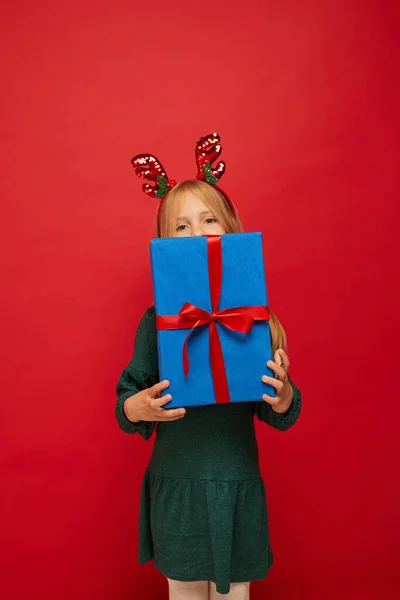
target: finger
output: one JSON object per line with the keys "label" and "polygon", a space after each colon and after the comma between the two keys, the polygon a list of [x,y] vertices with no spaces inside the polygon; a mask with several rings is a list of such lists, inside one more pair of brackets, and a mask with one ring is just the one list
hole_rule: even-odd
{"label": "finger", "polygon": [[284,381],[286,381],[285,380],[287,376],[286,372],[282,366],[277,365],[274,361],[271,360],[267,362],[267,366],[275,373],[279,380]]}
{"label": "finger", "polygon": [[284,383],[278,379],[264,375],[262,378],[262,381],[267,384],[269,384],[272,386],[279,392],[282,390]]}
{"label": "finger", "polygon": [[171,394],[167,394],[156,398],[152,398],[150,401],[150,406],[155,410],[159,409],[172,400],[172,396]]}
{"label": "finger", "polygon": [[159,382],[149,389],[149,394],[151,398],[157,398],[159,394],[170,386],[170,382],[168,380],[164,380],[160,382]]}
{"label": "finger", "polygon": [[[274,362],[280,367],[282,364],[282,359],[280,354],[278,350],[275,351],[273,358]],[[276,379],[278,377],[276,373],[275,376]]]}
{"label": "finger", "polygon": [[279,366],[283,365],[282,364],[282,360],[281,355],[279,351],[280,350],[276,350],[276,351],[273,358],[274,362]]}
{"label": "finger", "polygon": [[263,400],[271,405],[275,405],[279,402],[279,398],[275,398],[270,396],[266,394],[265,393],[262,397]]}
{"label": "finger", "polygon": [[289,358],[288,356],[284,349],[280,348],[282,349],[279,349],[279,354],[281,358],[281,364],[287,374],[290,364]]}
{"label": "finger", "polygon": [[170,421],[177,420],[184,417],[187,411],[183,408],[179,408],[177,409],[162,409],[159,411],[157,411],[157,419],[155,420],[164,421]]}

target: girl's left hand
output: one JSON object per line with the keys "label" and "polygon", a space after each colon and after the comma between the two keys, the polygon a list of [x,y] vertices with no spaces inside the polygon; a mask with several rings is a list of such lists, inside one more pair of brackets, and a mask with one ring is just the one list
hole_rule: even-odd
{"label": "girl's left hand", "polygon": [[285,413],[291,406],[293,398],[293,390],[288,379],[288,371],[290,363],[288,356],[283,349],[279,349],[274,356],[274,361],[268,361],[267,366],[273,370],[275,374],[275,377],[270,377],[266,375],[262,376],[262,381],[271,385],[276,389],[276,397],[274,398],[266,394],[263,395],[263,400],[269,403],[274,412],[279,413]]}

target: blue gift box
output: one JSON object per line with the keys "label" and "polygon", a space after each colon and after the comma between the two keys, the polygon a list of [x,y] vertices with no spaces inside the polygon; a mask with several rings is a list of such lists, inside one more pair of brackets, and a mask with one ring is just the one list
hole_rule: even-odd
{"label": "blue gift box", "polygon": [[[198,237],[166,238],[151,240],[150,250],[156,317],[177,316],[186,302],[212,314],[208,260],[207,236]],[[157,330],[160,380],[168,379],[171,385],[166,392],[172,394],[172,400],[165,407],[170,408],[215,404],[217,401],[212,373],[210,354],[210,333],[208,325],[204,325],[191,334],[188,344],[188,354],[191,368],[185,377],[183,362],[183,348],[190,329]],[[275,396],[275,388],[260,381],[263,374],[274,375],[266,365],[267,360],[273,359],[271,347],[269,324],[267,320],[254,321],[250,334],[238,333],[216,322],[222,350],[230,402],[261,401],[264,393]],[[242,307],[267,306],[267,293],[264,269],[261,232],[241,234],[226,234],[221,236],[222,260],[222,278],[220,291],[219,310]]]}

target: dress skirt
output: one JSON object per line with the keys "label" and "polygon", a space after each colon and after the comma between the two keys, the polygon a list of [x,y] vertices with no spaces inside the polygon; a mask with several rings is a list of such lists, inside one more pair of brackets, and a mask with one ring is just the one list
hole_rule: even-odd
{"label": "dress skirt", "polygon": [[231,582],[246,582],[264,579],[273,561],[269,540],[268,523],[264,484],[262,478],[236,481],[218,481],[164,478],[154,474],[148,469],[145,475],[142,488],[140,514],[139,562],[144,563],[154,559],[155,567],[168,578],[183,581],[214,581],[220,594],[228,593]]}

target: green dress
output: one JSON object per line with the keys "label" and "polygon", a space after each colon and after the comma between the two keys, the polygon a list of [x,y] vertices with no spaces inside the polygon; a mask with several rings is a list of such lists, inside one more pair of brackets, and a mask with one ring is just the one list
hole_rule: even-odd
{"label": "green dress", "polygon": [[145,474],[142,488],[139,529],[139,564],[153,560],[156,567],[168,578],[183,581],[215,581],[219,593],[228,593],[232,582],[248,582],[265,578],[274,561],[269,539],[265,491],[259,468],[258,450],[254,426],[254,416],[279,430],[285,430],[294,424],[300,414],[301,394],[291,381],[294,392],[293,404],[285,414],[276,414],[266,402],[248,402],[195,407],[188,409],[184,418],[171,422],[145,422],[133,423],[127,419],[123,410],[124,401],[132,395],[159,382],[155,314],[152,307],[144,315],[137,330],[132,360],[122,373],[117,386],[116,418],[121,429],[128,433],[138,433],[147,441],[156,428],[156,436],[152,456]]}

